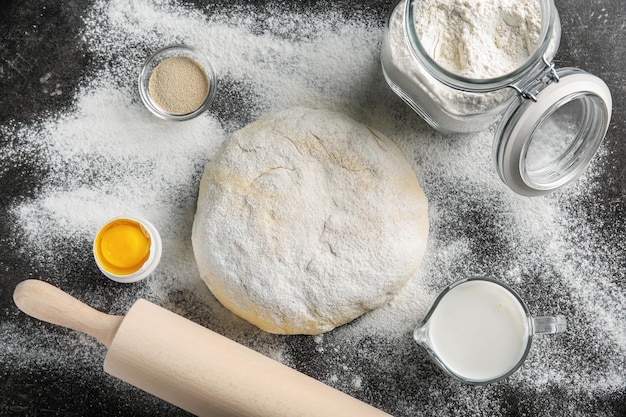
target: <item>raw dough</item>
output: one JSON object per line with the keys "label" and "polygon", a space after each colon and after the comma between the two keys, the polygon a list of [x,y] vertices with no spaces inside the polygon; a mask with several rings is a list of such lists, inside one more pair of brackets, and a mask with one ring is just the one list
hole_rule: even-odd
{"label": "raw dough", "polygon": [[427,200],[410,165],[395,145],[382,134],[341,114],[329,111],[294,108],[261,119],[232,134],[212,161],[207,166],[201,181],[192,235],[193,248],[201,276],[215,296],[228,309],[268,332],[287,334],[316,334],[330,330],[388,302],[415,272],[422,260],[428,237]]}

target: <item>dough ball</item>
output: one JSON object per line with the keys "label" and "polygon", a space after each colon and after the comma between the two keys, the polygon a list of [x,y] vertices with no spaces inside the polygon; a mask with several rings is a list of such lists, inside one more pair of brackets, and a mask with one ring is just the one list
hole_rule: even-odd
{"label": "dough ball", "polygon": [[231,311],[268,332],[286,334],[316,334],[330,330],[388,302],[415,272],[421,262],[426,247],[428,232],[427,200],[410,165],[395,145],[382,134],[341,114],[329,111],[294,108],[261,119],[232,134],[206,168],[201,181],[192,235],[193,248],[201,276],[217,299]]}

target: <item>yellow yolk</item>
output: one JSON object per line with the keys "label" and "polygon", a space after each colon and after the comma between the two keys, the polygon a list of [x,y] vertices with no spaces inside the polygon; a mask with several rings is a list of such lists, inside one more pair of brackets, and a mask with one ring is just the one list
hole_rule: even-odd
{"label": "yellow yolk", "polygon": [[96,247],[98,258],[102,266],[108,271],[114,274],[121,275],[125,275],[133,273],[140,269],[149,257],[150,251],[151,240],[149,235],[142,225],[137,222],[126,219],[120,219],[106,225],[99,233],[97,237]]}

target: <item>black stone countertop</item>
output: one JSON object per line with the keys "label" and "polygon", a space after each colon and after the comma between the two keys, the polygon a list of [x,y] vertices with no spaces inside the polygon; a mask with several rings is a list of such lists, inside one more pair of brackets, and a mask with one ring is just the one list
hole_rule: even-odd
{"label": "black stone countertop", "polygon": [[[49,325],[38,324],[18,311],[12,300],[12,291],[22,279],[35,278],[49,281],[80,298],[93,291],[93,301],[104,311],[116,296],[131,294],[145,283],[132,287],[103,281],[91,259],[89,240],[73,241],[71,235],[59,245],[56,256],[43,262],[32,255],[26,237],[20,235],[16,208],[41,196],[53,168],[46,164],[45,151],[25,142],[19,131],[36,131],[43,122],[74,111],[76,96],[99,69],[114,65],[92,51],[83,19],[104,2],[70,0],[66,1],[7,0],[0,7],[0,416],[74,416],[187,415],[181,410],[108,376],[101,368],[104,350],[96,341]],[[392,346],[382,338],[361,338],[356,346],[343,346],[343,351],[327,349],[328,355],[318,362],[321,340],[299,336],[281,338],[289,365],[397,416],[425,415],[626,416],[626,342],[625,338],[626,306],[601,305],[606,298],[592,291],[581,295],[600,311],[607,311],[607,321],[618,324],[612,330],[613,344],[586,343],[579,338],[562,339],[573,355],[601,373],[607,363],[621,373],[621,385],[589,386],[566,367],[567,357],[558,359],[571,374],[552,380],[548,373],[544,384],[528,385],[521,379],[506,380],[487,388],[465,386],[443,375],[414,344]],[[611,255],[611,271],[597,271],[611,300],[623,300],[626,289],[626,44],[626,3],[622,0],[558,0],[563,34],[555,64],[581,68],[602,78],[610,87],[613,99],[612,121],[592,178],[584,179],[594,189],[575,200],[588,228],[579,232],[590,236]],[[263,33],[266,10],[302,13],[321,13],[330,8],[346,19],[367,19],[379,31],[391,6],[391,1],[316,1],[294,2],[248,1],[222,2],[197,0],[173,7],[193,8],[207,15],[229,11],[252,20],[259,19],[258,30]],[[246,90],[227,80],[222,86],[222,99],[218,99],[211,110],[227,129],[248,122],[256,112],[244,108]],[[408,352],[421,367],[387,369],[384,361],[368,360]],[[532,272],[525,271],[530,295],[553,297]],[[571,306],[564,297],[563,306],[576,332],[586,313]],[[492,230],[482,242],[497,252],[501,236]],[[341,369],[358,369],[359,380],[341,381]],[[145,56],[146,51],[129,39],[127,49],[137,56]],[[204,322],[194,311],[183,308],[176,311],[196,321]],[[51,341],[57,344],[39,355],[36,347]],[[168,307],[176,309],[176,298],[185,299],[185,293],[170,297]],[[544,367],[546,355],[532,361],[531,367]],[[479,228],[486,224],[479,216],[467,219]],[[400,104],[402,117],[409,118],[415,115]],[[484,270],[491,271],[488,261],[501,259],[485,257]],[[68,352],[56,357],[49,351]],[[550,371],[558,374],[559,362]],[[120,313],[129,306],[116,306]],[[603,338],[601,332],[589,337]]]}

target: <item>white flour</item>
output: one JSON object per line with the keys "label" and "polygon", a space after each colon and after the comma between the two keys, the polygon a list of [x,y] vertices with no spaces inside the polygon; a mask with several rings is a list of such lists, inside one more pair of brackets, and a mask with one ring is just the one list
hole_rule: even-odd
{"label": "white flour", "polygon": [[479,79],[492,78],[506,74],[519,67],[533,52],[538,41],[541,28],[541,8],[538,0],[493,0],[489,1],[475,0],[425,0],[416,3],[416,30],[422,44],[428,54],[440,65],[452,72],[466,77]]}
{"label": "white flour", "polygon": [[[512,91],[507,89],[491,93],[480,94],[463,92],[443,84],[437,79],[415,59],[410,50],[405,37],[404,19],[405,15],[404,2],[400,2],[396,7],[389,18],[388,29],[383,41],[383,48],[381,54],[381,62],[387,78],[399,90],[399,95],[413,105],[419,107],[420,113],[426,120],[430,118],[439,129],[452,132],[480,131],[492,124],[494,120],[494,115],[489,113],[497,110],[506,99],[512,96]],[[483,121],[485,114],[490,115]]]}
{"label": "white flour", "polygon": [[[538,0],[527,0],[522,3],[508,0],[477,1],[428,0],[417,2],[415,30],[424,37],[421,41],[425,49],[439,65],[462,76],[486,79],[505,75],[525,61],[530,54],[529,45],[536,45],[541,22]],[[450,87],[442,82],[440,76],[423,66],[414,56],[409,46],[405,25],[405,0],[398,3],[390,15],[381,53],[381,61],[387,80],[413,108],[434,126],[443,131],[464,133],[484,130],[497,121],[515,91],[510,88],[502,88],[493,92],[475,93]],[[554,57],[560,41],[560,24],[557,17],[555,27],[549,34],[544,55],[549,61]]]}
{"label": "white flour", "polygon": [[[461,137],[446,137],[433,131],[390,92],[381,75],[378,57],[383,30],[377,19],[355,17],[349,20],[334,12],[299,14],[269,9],[260,17],[243,8],[221,12],[207,8],[204,13],[156,1],[99,1],[87,17],[83,38],[101,69],[82,83],[70,112],[45,118],[29,126],[0,126],[0,132],[19,146],[19,152],[34,155],[50,168],[35,196],[17,201],[8,214],[15,217],[14,239],[20,258],[30,261],[42,277],[63,288],[76,288],[75,296],[102,310],[122,315],[137,297],[144,297],[287,364],[299,366],[329,384],[381,407],[397,417],[427,415],[510,415],[505,394],[518,391],[530,409],[546,415],[578,415],[624,387],[626,355],[626,298],[623,291],[626,221],[595,205],[594,196],[602,180],[602,157],[578,183],[549,196],[530,199],[516,196],[502,184],[490,165],[492,131]],[[221,307],[200,279],[192,255],[190,237],[200,172],[229,132],[263,115],[297,105],[336,109],[383,132],[396,142],[416,171],[430,203],[431,232],[426,256],[419,271],[392,303],[320,337],[280,337],[261,332]],[[521,293],[535,314],[566,314],[570,331],[562,336],[535,339],[527,363],[508,380],[497,385],[478,388],[456,384],[436,369],[410,336],[440,289],[467,274],[485,274],[504,280]],[[164,44],[182,41],[205,49],[214,62],[223,89],[217,91],[215,105],[199,118],[183,123],[167,123],[152,116],[140,103],[135,83],[139,68],[148,54]],[[23,373],[33,368],[86,377],[100,372],[104,350],[94,339],[28,320],[22,328],[10,320],[0,323],[0,361]],[[155,274],[140,283],[125,286],[109,283],[97,271],[90,254],[91,241],[102,222],[123,213],[145,216],[160,230],[164,246],[163,258]]]}

